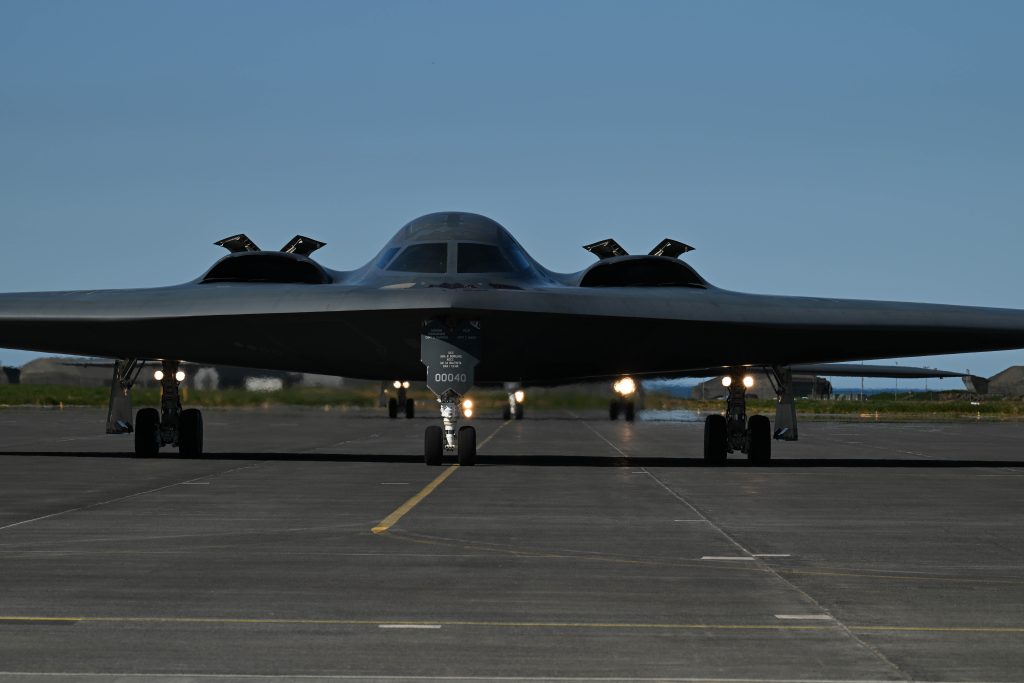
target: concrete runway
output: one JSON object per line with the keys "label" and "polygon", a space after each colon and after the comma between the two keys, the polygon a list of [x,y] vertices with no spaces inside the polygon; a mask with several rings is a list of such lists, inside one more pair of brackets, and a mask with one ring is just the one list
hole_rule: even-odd
{"label": "concrete runway", "polygon": [[279,409],[206,412],[207,458],[132,459],[130,437],[104,436],[102,410],[0,409],[0,669],[13,679],[101,680],[120,673],[124,680],[237,679],[277,675],[401,679],[524,677],[870,681],[1024,681],[1024,424],[866,424],[803,422],[799,444],[776,444],[771,468],[702,466],[700,423],[610,422],[599,415],[531,414],[521,423],[479,418],[479,466],[428,468],[421,463],[422,432],[430,419],[388,420],[378,412]]}

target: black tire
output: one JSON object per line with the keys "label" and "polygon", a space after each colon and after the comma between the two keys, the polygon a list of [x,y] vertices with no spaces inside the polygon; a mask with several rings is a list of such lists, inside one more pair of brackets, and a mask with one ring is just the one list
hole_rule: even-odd
{"label": "black tire", "polygon": [[470,426],[463,426],[458,431],[458,461],[460,466],[471,466],[475,465],[476,459],[476,431],[474,427]]}
{"label": "black tire", "polygon": [[705,422],[704,437],[704,459],[707,464],[716,465],[723,465],[727,458],[727,424],[724,415],[708,415]]}
{"label": "black tire", "polygon": [[609,405],[609,419],[613,421],[617,420],[619,416],[620,410],[620,402],[616,400],[612,400]]}
{"label": "black tire", "polygon": [[771,443],[772,439],[771,424],[768,417],[761,415],[756,415],[749,418],[748,423],[748,461],[755,465],[765,465],[769,463],[771,458]]}
{"label": "black tire", "polygon": [[396,398],[392,397],[388,399],[388,417],[393,419],[397,418],[398,414],[398,403]]}
{"label": "black tire", "polygon": [[405,416],[407,419],[411,419],[415,417],[415,404],[414,400],[410,398],[406,400],[404,410],[405,408]]}
{"label": "black tire", "polygon": [[196,409],[185,409],[179,419],[178,436],[179,454],[183,457],[197,458],[203,456],[203,421],[201,412]]}
{"label": "black tire", "polygon": [[523,406],[521,403],[516,405],[514,417],[517,420],[522,420],[524,416]]}
{"label": "black tire", "polygon": [[160,427],[160,414],[155,408],[142,408],[137,413],[134,427],[135,451],[136,457],[154,457],[158,455],[161,444]]}
{"label": "black tire", "polygon": [[511,419],[512,415],[510,406],[507,403],[503,408],[502,415],[502,419],[507,421]]}
{"label": "black tire", "polygon": [[633,422],[635,418],[635,404],[632,400],[625,403],[624,417],[627,422]]}
{"label": "black tire", "polygon": [[438,466],[442,464],[443,458],[443,434],[441,426],[433,425],[426,428],[425,432],[424,447],[424,451],[425,463],[429,466]]}

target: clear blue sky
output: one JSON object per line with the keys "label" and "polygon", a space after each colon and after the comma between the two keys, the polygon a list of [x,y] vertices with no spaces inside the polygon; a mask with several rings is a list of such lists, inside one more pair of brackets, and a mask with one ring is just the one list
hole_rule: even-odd
{"label": "clear blue sky", "polygon": [[[212,241],[243,230],[264,246],[278,248],[298,231],[328,242],[320,260],[341,270],[362,265],[401,224],[425,212],[453,209],[481,212],[503,222],[538,260],[554,270],[579,270],[592,260],[579,245],[610,236],[637,252],[670,235],[698,247],[688,260],[713,284],[745,291],[1024,307],[1024,40],[1024,2],[490,2],[0,1],[0,291],[152,286],[191,280],[222,254]],[[1024,351],[926,359],[917,363],[987,374],[1024,361]],[[32,355],[0,349],[0,361],[18,365]]]}

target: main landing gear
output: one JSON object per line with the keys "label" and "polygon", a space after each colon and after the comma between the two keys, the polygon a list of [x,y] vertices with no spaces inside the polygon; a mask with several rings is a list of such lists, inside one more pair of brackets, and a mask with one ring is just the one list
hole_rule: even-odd
{"label": "main landing gear", "polygon": [[616,421],[621,414],[627,422],[634,422],[636,411],[636,398],[638,393],[638,389],[636,381],[629,377],[624,377],[616,381],[613,385],[613,389],[616,395],[611,401],[609,405],[609,420]]}
{"label": "main landing gear", "polygon": [[525,393],[520,387],[518,383],[506,383],[505,387],[508,393],[508,403],[503,407],[502,416],[503,420],[522,420],[524,416],[523,408],[523,404],[525,397]]}
{"label": "main landing gear", "polygon": [[753,377],[732,373],[722,380],[728,390],[726,415],[713,414],[706,418],[704,433],[704,461],[712,465],[723,465],[726,461],[728,453],[739,451],[746,454],[750,463],[756,465],[766,465],[770,462],[772,437],[770,420],[767,416],[757,415],[746,418],[745,390],[753,385]]}
{"label": "main landing gear", "polygon": [[398,417],[400,411],[404,411],[405,417],[410,419],[415,417],[415,401],[407,396],[407,391],[410,386],[409,381],[396,381],[392,383],[397,392],[397,397],[392,397],[388,399],[388,417],[393,419]]}
{"label": "main landing gear", "polygon": [[163,446],[177,446],[182,457],[199,457],[203,455],[203,421],[201,412],[196,409],[182,409],[179,390],[180,382],[184,380],[185,374],[179,368],[178,361],[163,361],[161,370],[157,371],[154,376],[161,384],[160,410],[149,408],[140,409],[137,414],[134,427],[135,441],[135,454],[139,457],[155,457]]}

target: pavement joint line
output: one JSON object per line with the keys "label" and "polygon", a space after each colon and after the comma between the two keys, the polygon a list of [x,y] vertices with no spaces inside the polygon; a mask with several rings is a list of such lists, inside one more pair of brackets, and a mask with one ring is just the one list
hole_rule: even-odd
{"label": "pavement joint line", "polygon": [[[786,631],[808,631],[833,629],[838,627],[837,621],[829,615],[774,615],[778,618],[791,617],[829,623],[806,624],[753,623],[749,624],[720,624],[716,623],[570,622],[469,620],[407,620],[403,621],[364,619],[310,618],[182,617],[136,616],[46,616],[0,615],[0,623],[62,622],[67,623],[120,623],[124,624],[143,623],[248,625],[284,625],[364,626],[421,628],[426,627],[472,627],[598,630],[713,630],[736,631],[763,630]],[[844,628],[861,632],[898,632],[979,633],[1024,635],[1024,626],[910,626],[877,625],[849,625]]]}
{"label": "pavement joint line", "polygon": [[183,481],[176,482],[162,486],[95,503],[64,510],[31,519],[9,524],[4,526],[0,526],[0,531],[39,521],[69,514],[79,511],[83,511],[131,499],[137,497],[161,491],[178,486],[193,483],[200,479],[219,476],[232,472],[257,466],[259,463],[232,468],[218,472],[206,474]]}
{"label": "pavement joint line", "polygon": [[[489,681],[501,682],[532,681],[578,683],[610,683],[627,681],[631,683],[793,683],[797,681],[801,683],[892,683],[892,679],[842,679],[778,678],[650,677],[600,677],[534,676],[422,675],[288,674],[287,680],[331,681],[335,680],[382,681]],[[32,672],[0,671],[0,677],[35,678],[51,677],[86,680],[93,679],[106,681],[114,678],[124,681],[153,678],[160,680],[226,680],[235,681],[258,680],[281,680],[281,674],[197,673],[157,673],[93,672],[85,673],[63,672]],[[994,681],[954,680],[946,681],[915,679],[912,683],[995,683]]]}
{"label": "pavement joint line", "polygon": [[[840,629],[855,643],[871,654],[881,663],[902,679],[908,680],[912,678],[880,650],[857,635],[852,629],[836,617],[832,623]],[[695,506],[663,481],[659,476],[651,473],[651,479],[672,496],[690,508],[694,513],[708,521],[709,526],[728,541],[745,555],[752,555],[751,551],[745,547],[731,535],[712,521]],[[825,607],[809,593],[784,576],[769,564],[756,558],[751,558],[768,574],[774,577],[776,581],[796,592],[822,613],[830,613]]]}
{"label": "pavement joint line", "polygon": [[[416,494],[410,498],[370,530],[374,534],[379,535],[385,533],[434,491],[460,467],[457,463],[449,467]],[[476,447],[481,449],[491,440],[495,437],[508,422],[504,422]]]}
{"label": "pavement joint line", "polygon": [[[695,567],[704,562],[695,558],[640,559],[603,554],[571,552],[560,550],[546,550],[539,548],[507,547],[479,542],[469,542],[458,539],[417,534],[405,531],[389,535],[413,543],[456,547],[493,553],[507,554],[534,559],[552,559],[615,563],[673,568]],[[991,579],[918,574],[883,573],[822,569],[799,569],[773,566],[769,572],[767,564],[759,563],[754,566],[745,563],[727,562],[719,565],[719,569],[741,572],[771,573],[781,575],[844,577],[873,580],[916,581],[994,585],[1024,585],[1024,578],[995,578]]]}

